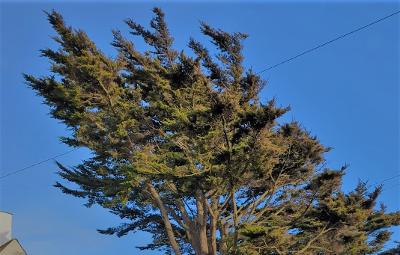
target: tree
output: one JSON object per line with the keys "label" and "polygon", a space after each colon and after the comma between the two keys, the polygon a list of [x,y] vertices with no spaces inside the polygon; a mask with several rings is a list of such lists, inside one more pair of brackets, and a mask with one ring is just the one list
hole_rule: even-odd
{"label": "tree", "polygon": [[166,253],[185,254],[370,254],[381,250],[383,245],[390,237],[388,227],[399,224],[400,213],[385,213],[384,208],[375,209],[375,202],[380,192],[380,186],[369,193],[362,182],[352,193],[345,194],[339,190],[344,169],[334,170],[324,168],[324,154],[329,150],[297,123],[278,124],[277,119],[290,109],[276,106],[274,99],[263,104],[257,97],[265,82],[255,73],[243,67],[242,40],[248,36],[241,33],[228,33],[201,23],[201,32],[210,38],[219,53],[214,58],[198,40],[190,39],[188,47],[194,52],[193,57],[172,48],[173,39],[170,35],[161,10],[155,7],[150,31],[132,20],[126,20],[132,35],[140,36],[151,48],[143,53],[136,50],[133,42],[123,37],[120,31],[113,31],[114,39],[112,43],[118,53],[115,58],[108,57],[98,49],[83,31],[73,29],[65,24],[61,15],[55,11],[47,13],[48,19],[58,35],[55,40],[61,46],[57,50],[45,49],[40,52],[51,61],[52,75],[40,77],[25,74],[25,79],[51,109],[51,115],[65,124],[71,131],[71,136],[60,138],[68,146],[89,148],[94,156],[71,169],[58,163],[60,177],[75,185],[75,189],[58,182],[54,185],[65,193],[87,199],[87,206],[98,204],[124,219],[126,223],[98,232],[122,236],[129,232],[144,231],[152,234],[153,242],[140,249],[165,249]]}

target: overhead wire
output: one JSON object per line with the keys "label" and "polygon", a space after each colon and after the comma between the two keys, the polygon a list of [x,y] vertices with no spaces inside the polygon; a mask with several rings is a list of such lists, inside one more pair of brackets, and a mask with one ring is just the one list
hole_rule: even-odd
{"label": "overhead wire", "polygon": [[0,180],[27,170],[31,168],[42,164],[60,157],[68,154],[72,152],[77,150],[79,148],[75,148],[73,149],[60,154],[54,156],[38,162],[16,170],[12,171],[0,176]]}
{"label": "overhead wire", "polygon": [[367,24],[357,28],[349,32],[340,35],[332,39],[322,43],[316,46],[299,53],[298,54],[291,57],[283,60],[260,71],[256,73],[259,74],[270,70],[287,63],[307,54],[326,46],[334,42],[344,38],[355,33],[365,29],[376,24],[396,15],[400,13],[400,9],[399,11],[394,12],[378,19]]}

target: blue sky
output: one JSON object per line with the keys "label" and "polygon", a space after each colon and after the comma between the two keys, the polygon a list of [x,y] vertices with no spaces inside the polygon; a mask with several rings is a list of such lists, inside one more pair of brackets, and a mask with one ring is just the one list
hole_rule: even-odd
{"label": "blue sky", "polygon": [[[245,44],[245,65],[257,71],[265,68],[302,51],[399,9],[399,3],[338,3],[322,4],[317,2],[297,3],[251,3],[245,4],[177,3],[171,4],[155,3],[83,4],[19,3],[13,4],[1,3],[1,120],[0,175],[4,174],[69,150],[66,146],[59,142],[58,137],[66,134],[66,128],[48,115],[48,109],[23,82],[21,72],[39,75],[49,74],[49,66],[45,58],[39,58],[39,49],[56,46],[49,36],[54,35],[42,11],[54,9],[63,14],[68,24],[86,31],[104,52],[111,56],[115,54],[110,44],[112,39],[111,30],[115,27],[127,32],[122,19],[130,18],[147,25],[151,17],[151,7],[160,6],[164,9],[171,33],[175,36],[175,48],[184,49],[190,36],[204,41],[198,30],[199,21],[205,21],[212,25],[228,31],[241,31],[250,35]],[[260,93],[263,100],[276,97],[278,104],[292,106],[292,111],[284,118],[297,120],[321,140],[323,144],[335,148],[327,155],[328,165],[336,169],[347,162],[350,166],[344,179],[343,189],[347,191],[353,188],[360,178],[374,184],[400,173],[399,163],[399,59],[400,31],[399,15],[263,74],[269,85]],[[134,247],[149,241],[149,236],[142,233],[131,234],[122,238],[100,235],[95,230],[119,224],[120,220],[103,209],[96,207],[88,209],[83,206],[84,201],[63,194],[52,186],[58,178],[54,162],[47,162],[16,175],[0,180],[0,209],[14,213],[14,236],[19,239],[30,255],[111,254],[158,254],[154,252],[141,252]],[[400,210],[400,177],[386,181],[380,201],[385,202],[389,211]],[[81,149],[59,158],[62,163],[72,166],[88,156],[88,152]],[[395,239],[400,240],[400,229],[395,228]],[[138,47],[143,49],[143,41],[136,40]]]}

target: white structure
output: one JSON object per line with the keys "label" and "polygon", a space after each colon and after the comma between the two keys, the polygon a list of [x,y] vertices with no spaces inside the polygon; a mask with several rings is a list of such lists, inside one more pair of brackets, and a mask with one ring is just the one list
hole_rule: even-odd
{"label": "white structure", "polygon": [[0,212],[0,246],[9,241],[12,239],[12,232],[11,234],[12,228],[12,215],[9,213],[4,212]]}
{"label": "white structure", "polygon": [[26,253],[20,244],[16,239],[12,239],[12,215],[9,213],[4,212],[0,212],[0,255],[26,255]]}

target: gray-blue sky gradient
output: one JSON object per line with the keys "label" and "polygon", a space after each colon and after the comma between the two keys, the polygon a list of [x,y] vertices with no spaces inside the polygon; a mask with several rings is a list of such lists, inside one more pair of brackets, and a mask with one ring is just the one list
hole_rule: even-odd
{"label": "gray-blue sky gradient", "polygon": [[[212,25],[228,31],[241,31],[250,35],[245,44],[245,65],[257,71],[364,24],[399,9],[399,4],[391,3],[382,4],[362,3],[345,4],[289,3],[281,4],[272,3],[232,4],[223,3],[185,4],[138,3],[134,4],[27,4],[1,4],[1,158],[0,175],[69,150],[66,146],[58,142],[58,137],[68,133],[64,126],[49,117],[47,108],[23,82],[21,72],[39,75],[49,74],[49,66],[46,59],[39,57],[39,49],[57,46],[50,38],[54,34],[42,10],[54,9],[61,12],[69,25],[85,30],[105,53],[114,57],[115,52],[110,45],[112,38],[111,30],[118,27],[128,36],[123,19],[130,18],[147,25],[151,17],[151,8],[157,5],[164,9],[177,49],[185,48],[190,36],[204,40],[198,29],[199,21],[205,21]],[[285,120],[297,120],[321,140],[323,144],[334,148],[327,156],[329,167],[338,168],[346,163],[350,164],[343,187],[347,191],[355,187],[359,179],[366,180],[373,184],[399,173],[399,30],[399,15],[347,38],[281,66],[262,75],[269,83],[260,96],[264,101],[275,96],[279,105],[292,106],[292,111],[286,115]],[[159,254],[155,252],[141,252],[134,247],[146,244],[150,236],[138,232],[122,238],[100,235],[95,230],[119,224],[120,220],[103,209],[96,207],[88,209],[83,206],[84,201],[63,194],[52,186],[58,178],[54,162],[49,162],[0,181],[0,209],[14,213],[14,236],[19,239],[30,255],[131,254]],[[389,211],[400,210],[400,178],[395,178],[386,182],[380,201],[385,202]],[[72,165],[89,156],[88,151],[81,149],[59,159],[63,164]],[[144,44],[139,38],[134,38],[139,49],[144,49]],[[395,239],[400,240],[399,228],[395,228]]]}

